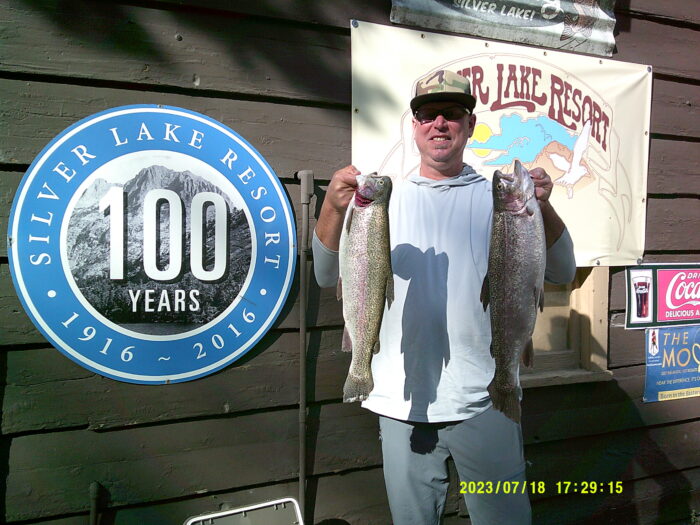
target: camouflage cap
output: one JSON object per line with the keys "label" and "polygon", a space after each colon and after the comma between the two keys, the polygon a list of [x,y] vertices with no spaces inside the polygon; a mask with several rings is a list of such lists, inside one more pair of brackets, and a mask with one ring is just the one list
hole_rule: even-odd
{"label": "camouflage cap", "polygon": [[430,73],[417,81],[415,89],[415,95],[410,104],[411,109],[414,113],[422,104],[435,101],[453,101],[458,102],[468,109],[472,113],[477,100],[472,96],[470,83],[468,79],[448,70],[439,70]]}

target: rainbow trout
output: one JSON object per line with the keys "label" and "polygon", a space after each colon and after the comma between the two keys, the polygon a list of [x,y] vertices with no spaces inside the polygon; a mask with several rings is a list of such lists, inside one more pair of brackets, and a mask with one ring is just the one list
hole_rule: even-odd
{"label": "rainbow trout", "polygon": [[485,309],[490,305],[490,315],[492,334],[491,353],[495,360],[495,373],[488,389],[494,407],[516,422],[521,422],[520,397],[521,391],[518,379],[520,357],[526,366],[531,366],[533,361],[533,349],[531,337],[534,329],[538,308],[542,311],[544,298],[543,287],[546,258],[546,247],[543,220],[535,194],[534,184],[527,170],[516,160],[513,175],[494,172],[492,185],[493,197],[493,219],[488,266],[481,293],[481,301]]}
{"label": "rainbow trout", "polygon": [[343,401],[348,402],[365,400],[374,387],[370,367],[372,354],[379,351],[379,333],[385,302],[390,306],[394,299],[393,276],[390,255],[388,207],[393,183],[389,177],[372,174],[367,176],[358,176],[358,186],[353,200],[349,205],[340,239],[339,258],[339,278],[337,292],[338,300],[342,297],[345,326],[342,343],[342,351],[352,352],[351,366],[343,389]]}

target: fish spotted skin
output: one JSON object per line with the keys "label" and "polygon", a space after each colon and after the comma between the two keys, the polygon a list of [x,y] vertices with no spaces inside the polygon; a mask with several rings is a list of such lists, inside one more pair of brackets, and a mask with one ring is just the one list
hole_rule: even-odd
{"label": "fish spotted skin", "polygon": [[544,274],[546,262],[546,246],[543,221],[539,205],[536,199],[534,184],[527,170],[516,159],[514,173],[508,176],[496,170],[492,184],[494,205],[493,219],[487,275],[481,293],[481,300],[485,310],[489,304],[492,335],[491,353],[495,361],[495,373],[488,390],[494,407],[519,424],[521,418],[520,397],[521,390],[518,383],[519,362],[521,358],[526,366],[532,366],[533,352],[531,337],[534,329],[538,308],[542,310],[544,297],[543,292]]}
{"label": "fish spotted skin", "polygon": [[386,302],[390,307],[394,297],[389,234],[388,206],[393,183],[389,177],[371,174],[358,180],[358,188],[346,214],[339,247],[339,265],[338,300],[342,297],[345,326],[342,345],[343,351],[352,352],[351,364],[343,391],[343,402],[364,401],[374,387],[370,366],[372,354],[379,351],[379,332]]}

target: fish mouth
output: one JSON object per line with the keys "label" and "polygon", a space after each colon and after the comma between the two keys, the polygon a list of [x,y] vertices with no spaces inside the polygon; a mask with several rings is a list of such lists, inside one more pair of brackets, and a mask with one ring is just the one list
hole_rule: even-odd
{"label": "fish mouth", "polygon": [[373,202],[373,198],[369,198],[362,194],[361,190],[357,190],[355,194],[355,200],[354,198],[355,204],[356,206],[361,208],[369,205]]}
{"label": "fish mouth", "polygon": [[[366,176],[361,184],[356,188],[354,202],[359,207],[364,207],[378,200],[385,200],[387,203],[392,190],[392,181],[390,177],[386,176],[380,176],[375,172]],[[358,181],[359,184],[359,176]]]}
{"label": "fish mouth", "polygon": [[373,202],[377,191],[376,182],[370,176],[366,176],[359,187],[357,189],[355,193],[355,204],[359,207],[363,207],[367,206]]}

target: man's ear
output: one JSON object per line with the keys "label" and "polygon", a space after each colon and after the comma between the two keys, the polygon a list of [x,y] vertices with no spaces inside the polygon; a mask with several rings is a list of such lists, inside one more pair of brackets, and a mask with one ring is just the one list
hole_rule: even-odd
{"label": "man's ear", "polygon": [[476,123],[476,116],[472,113],[469,117],[469,134],[468,138],[471,138],[474,132],[475,127]]}

